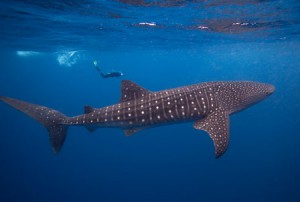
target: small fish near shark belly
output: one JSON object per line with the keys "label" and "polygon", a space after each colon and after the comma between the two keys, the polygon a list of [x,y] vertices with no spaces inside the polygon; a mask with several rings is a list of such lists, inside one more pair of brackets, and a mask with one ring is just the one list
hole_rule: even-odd
{"label": "small fish near shark belly", "polygon": [[69,126],[78,125],[85,126],[89,131],[93,131],[98,127],[115,127],[123,129],[126,135],[131,135],[145,128],[162,125],[188,121],[195,121],[193,128],[206,131],[212,139],[215,147],[215,157],[217,158],[224,154],[227,149],[229,141],[229,115],[246,108],[266,98],[274,92],[275,87],[271,85],[257,82],[241,81],[210,82],[197,84],[166,90],[155,92],[150,91],[129,80],[123,80],[121,87],[121,98],[119,103],[109,106],[97,109],[87,106],[85,107],[84,114],[73,117],[68,117],[60,112],[50,108],[26,102],[12,98],[0,96],[0,100],[31,117],[40,123],[48,130],[51,144],[55,153],[59,152],[66,138]]}

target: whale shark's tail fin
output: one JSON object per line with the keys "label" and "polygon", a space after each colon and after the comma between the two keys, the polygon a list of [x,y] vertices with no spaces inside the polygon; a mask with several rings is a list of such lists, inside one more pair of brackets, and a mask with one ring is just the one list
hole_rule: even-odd
{"label": "whale shark's tail fin", "polygon": [[54,153],[58,153],[62,146],[66,138],[68,127],[66,123],[68,119],[68,117],[58,111],[42,106],[29,103],[19,100],[7,97],[0,96],[0,100],[4,102],[18,110],[26,114],[36,120],[40,123],[45,127],[46,127],[49,133],[50,139],[51,144],[54,151]]}

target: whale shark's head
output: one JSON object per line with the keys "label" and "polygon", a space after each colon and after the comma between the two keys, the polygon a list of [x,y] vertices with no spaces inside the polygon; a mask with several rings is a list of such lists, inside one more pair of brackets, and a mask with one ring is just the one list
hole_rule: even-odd
{"label": "whale shark's head", "polygon": [[263,100],[269,96],[275,91],[275,87],[272,85],[263,83],[251,82],[246,82],[242,85],[241,90],[242,88],[242,92],[239,96],[240,102],[240,104],[247,106],[252,105]]}
{"label": "whale shark's head", "polygon": [[225,102],[223,102],[225,106],[229,111],[230,113],[234,113],[244,109],[263,100],[269,96],[275,91],[275,87],[272,85],[264,83],[252,82],[246,81],[242,81],[244,82],[229,82],[227,83],[222,87],[226,89],[224,89],[224,93],[222,93],[222,97]]}

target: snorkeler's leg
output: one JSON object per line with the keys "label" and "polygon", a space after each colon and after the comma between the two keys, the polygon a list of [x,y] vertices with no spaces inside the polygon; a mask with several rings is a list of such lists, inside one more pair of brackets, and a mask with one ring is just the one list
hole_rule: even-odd
{"label": "snorkeler's leg", "polygon": [[109,74],[105,74],[101,72],[100,72],[100,75],[104,78],[110,77],[107,75]]}
{"label": "snorkeler's leg", "polygon": [[101,72],[101,70],[99,66],[98,65],[97,59],[96,61],[95,59],[93,63],[97,71]]}

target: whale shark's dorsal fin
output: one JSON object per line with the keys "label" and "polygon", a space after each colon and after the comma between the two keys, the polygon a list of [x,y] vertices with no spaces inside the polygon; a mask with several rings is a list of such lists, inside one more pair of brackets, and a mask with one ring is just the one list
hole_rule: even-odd
{"label": "whale shark's dorsal fin", "polygon": [[224,109],[220,108],[217,108],[219,109],[214,112],[213,112],[206,117],[206,118],[199,120],[194,123],[194,128],[206,131],[212,139],[214,143],[215,151],[215,157],[217,158],[224,154],[227,149],[229,141],[229,115]]}
{"label": "whale shark's dorsal fin", "polygon": [[84,113],[86,114],[90,113],[94,111],[94,108],[90,106],[84,106]]}
{"label": "whale shark's dorsal fin", "polygon": [[135,99],[145,96],[150,93],[151,93],[150,91],[133,82],[129,80],[123,80],[121,86],[121,97],[120,102],[124,102]]}

